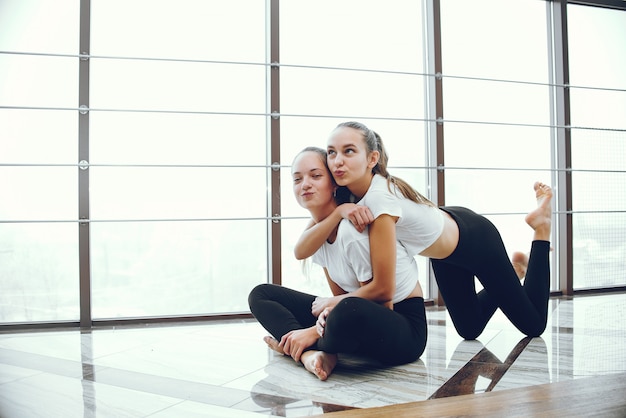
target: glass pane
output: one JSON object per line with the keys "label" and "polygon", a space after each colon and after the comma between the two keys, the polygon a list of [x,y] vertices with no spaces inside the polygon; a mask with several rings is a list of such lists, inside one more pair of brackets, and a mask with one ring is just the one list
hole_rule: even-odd
{"label": "glass pane", "polygon": [[170,168],[150,167],[92,167],[90,171],[91,189],[91,218],[95,220],[132,220],[151,219],[156,220],[246,218],[265,218],[267,214],[266,168],[240,168],[232,167],[216,168],[174,167]]}
{"label": "glass pane", "polygon": [[[406,0],[395,0],[389,4],[375,0],[346,0],[339,2],[331,0],[304,1],[300,0],[282,0],[280,4],[280,51],[282,64],[341,67],[415,72],[423,73],[423,55],[421,50],[423,43],[423,34],[422,1]],[[369,85],[365,90],[373,87]]]}
{"label": "glass pane", "polygon": [[30,322],[75,321],[79,318],[78,255],[78,226],[74,223],[24,223],[8,224],[0,222],[0,298],[0,323],[23,323]]}
{"label": "glass pane", "polygon": [[78,191],[77,168],[73,167],[0,167],[0,196],[2,196],[2,203],[0,207],[0,220],[76,220],[78,203],[77,195]]}
{"label": "glass pane", "polygon": [[481,213],[492,213],[530,211],[534,206],[533,183],[538,180],[549,183],[551,179],[551,137],[549,128],[542,128],[478,124],[447,124],[445,128],[445,162],[446,168],[446,204],[467,206]]}
{"label": "glass pane", "polygon": [[[529,82],[547,83],[549,79],[549,72],[547,47],[548,43],[546,5],[546,1],[512,0],[477,0],[473,1],[459,0],[441,0],[442,57],[444,75],[512,80],[521,80]],[[450,79],[444,77],[444,88],[449,83]],[[507,106],[516,100],[503,101]]]}
{"label": "glass pane", "polygon": [[568,27],[570,78],[570,84],[574,87],[570,88],[572,125],[605,129],[626,129],[625,117],[626,111],[626,62],[624,51],[626,47],[626,12],[599,8],[568,5]]}
{"label": "glass pane", "polygon": [[422,76],[381,73],[312,69],[308,68],[281,68],[281,113],[288,115],[299,115],[340,116],[347,119],[375,117],[424,119],[424,80]]}
{"label": "glass pane", "polygon": [[265,2],[256,0],[178,0],[174,3],[168,0],[91,0],[91,53],[97,55],[186,59],[195,60],[265,62]]}
{"label": "glass pane", "polygon": [[[471,121],[485,123],[499,123],[545,125],[550,125],[550,94],[549,87],[545,86],[487,81],[481,81],[444,78],[443,86],[444,102],[444,120],[457,122]],[[535,62],[527,64],[529,67],[536,66]],[[451,122],[445,127],[454,124]]]}
{"label": "glass pane", "polygon": [[23,164],[76,164],[78,133],[78,112],[72,111],[46,111],[32,110],[0,109],[0,163]]}
{"label": "glass pane", "polygon": [[48,107],[77,108],[78,104],[78,58],[40,56],[12,55],[0,54],[0,106]]}
{"label": "glass pane", "polygon": [[262,116],[256,117],[247,116],[182,114],[169,113],[165,114],[127,112],[92,112],[90,116],[90,159],[92,164],[154,164],[177,165],[252,165],[261,166],[266,165],[266,118]]}
{"label": "glass pane", "polygon": [[626,62],[623,52],[626,48],[626,14],[622,11],[580,6],[568,5],[568,25],[571,110],[572,126],[599,129],[572,129],[572,181],[574,285],[575,289],[621,286],[626,284],[623,274],[626,249],[626,199],[623,192],[626,188],[626,175],[624,171],[624,156],[626,152],[626,118],[626,93]]}
{"label": "glass pane", "polygon": [[195,315],[245,312],[249,310],[247,300],[249,290],[256,284],[267,281],[267,221],[217,222],[155,222],[93,223],[91,233],[92,243],[93,315],[95,319]]}
{"label": "glass pane", "polygon": [[52,2],[39,0],[1,0],[0,5],[0,51],[33,52],[39,53],[78,54],[79,42],[79,21],[80,2],[75,0],[56,0]]}
{"label": "glass pane", "polygon": [[[570,82],[572,86],[584,86],[626,90],[626,58],[623,52],[626,47],[626,12],[615,10],[569,4],[567,9],[568,19],[568,29],[570,76]],[[602,105],[602,103],[594,103],[594,105]]]}
{"label": "glass pane", "polygon": [[201,112],[265,113],[266,70],[264,66],[237,65],[163,61],[113,60],[91,58],[91,107],[95,109],[174,111]]}
{"label": "glass pane", "polygon": [[[580,213],[573,216],[573,232],[574,236],[573,255],[574,289],[582,289],[616,287],[625,285],[624,272],[626,268],[626,213]],[[623,205],[625,199],[621,199]]]}
{"label": "glass pane", "polygon": [[446,152],[445,157],[446,167],[456,167],[494,169],[529,169],[533,170],[550,168],[551,164],[550,148],[551,144],[551,128],[540,127],[479,124],[467,123],[446,124],[445,131]]}

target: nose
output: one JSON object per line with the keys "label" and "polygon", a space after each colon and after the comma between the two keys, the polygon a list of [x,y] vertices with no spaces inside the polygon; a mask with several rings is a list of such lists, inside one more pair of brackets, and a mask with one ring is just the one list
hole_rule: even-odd
{"label": "nose", "polygon": [[334,157],[332,161],[332,164],[335,166],[341,166],[343,163],[343,159],[342,155],[338,152],[337,152]]}
{"label": "nose", "polygon": [[311,187],[311,185],[310,180],[308,176],[306,176],[302,179],[301,188],[303,189],[307,189]]}

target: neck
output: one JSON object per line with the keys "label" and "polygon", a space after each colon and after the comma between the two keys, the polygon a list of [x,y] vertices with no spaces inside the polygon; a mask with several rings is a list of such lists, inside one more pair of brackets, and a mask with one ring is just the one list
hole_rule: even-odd
{"label": "neck", "polygon": [[333,212],[337,206],[333,201],[333,204],[329,204],[323,207],[318,207],[310,210],[311,215],[314,221],[317,223],[321,222]]}
{"label": "neck", "polygon": [[364,177],[348,187],[351,193],[355,195],[357,198],[359,200],[363,198],[367,192],[371,184],[374,175],[373,171],[370,175],[364,176]]}

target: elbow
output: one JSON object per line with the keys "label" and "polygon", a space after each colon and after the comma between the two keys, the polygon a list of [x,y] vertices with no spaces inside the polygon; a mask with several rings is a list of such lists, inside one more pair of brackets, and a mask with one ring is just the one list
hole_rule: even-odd
{"label": "elbow", "polygon": [[307,255],[300,251],[296,248],[295,250],[294,248],[294,255],[297,260],[303,260],[307,258]]}
{"label": "elbow", "polygon": [[393,294],[389,294],[389,295],[386,294],[381,297],[380,303],[383,304],[391,303],[393,299]]}
{"label": "elbow", "polygon": [[386,287],[379,290],[376,300],[379,304],[384,304],[391,303],[393,299],[393,297],[395,293],[395,287]]}
{"label": "elbow", "polygon": [[366,287],[367,289],[364,294],[363,292],[360,296],[380,304],[384,304],[391,303],[395,294],[396,287],[395,286],[395,282],[388,283],[384,281],[376,281],[372,279],[361,283],[361,287]]}

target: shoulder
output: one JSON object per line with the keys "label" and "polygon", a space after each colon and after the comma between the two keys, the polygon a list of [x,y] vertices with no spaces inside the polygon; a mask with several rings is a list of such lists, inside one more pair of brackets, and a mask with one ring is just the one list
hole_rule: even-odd
{"label": "shoulder", "polygon": [[367,227],[363,232],[359,232],[350,221],[346,219],[342,219],[339,225],[338,232],[338,240],[344,245],[354,242],[364,240],[368,241],[369,239],[368,231]]}
{"label": "shoulder", "polygon": [[379,174],[375,174],[372,179],[369,192],[370,191],[377,190],[381,189],[388,190],[388,183],[387,179]]}
{"label": "shoulder", "polygon": [[379,175],[375,175],[372,181],[372,183],[367,193],[359,203],[368,207],[375,218],[384,213],[394,216],[401,216],[402,214],[401,204],[397,203],[403,199],[390,191],[387,184],[387,179]]}

